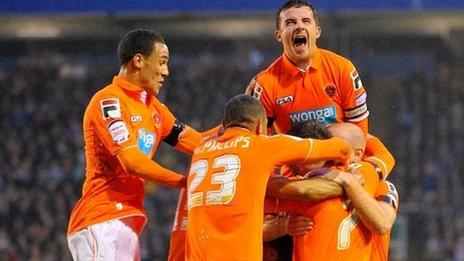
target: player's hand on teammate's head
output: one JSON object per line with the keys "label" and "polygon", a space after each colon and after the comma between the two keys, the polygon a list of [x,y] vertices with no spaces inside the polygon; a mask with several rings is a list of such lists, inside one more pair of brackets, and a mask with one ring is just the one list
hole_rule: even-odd
{"label": "player's hand on teammate's head", "polygon": [[340,176],[348,173],[346,173],[337,168],[333,167],[331,168],[322,168],[314,170],[310,173],[309,173],[308,177],[315,176],[322,178],[326,180],[336,182],[336,183],[341,185],[344,179]]}

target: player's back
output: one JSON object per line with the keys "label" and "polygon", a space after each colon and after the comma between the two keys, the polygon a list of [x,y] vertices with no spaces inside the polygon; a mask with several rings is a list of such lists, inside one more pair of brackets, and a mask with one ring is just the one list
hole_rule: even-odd
{"label": "player's back", "polygon": [[367,228],[363,226],[355,212],[347,206],[346,202],[343,198],[339,197],[314,204],[304,210],[303,214],[312,218],[315,225],[313,229],[303,236],[294,238],[294,260],[369,260],[370,256],[372,235]]}
{"label": "player's back", "polygon": [[[354,210],[349,205],[348,201],[345,198],[339,197],[312,204],[298,204],[295,209],[301,214],[310,217],[314,223],[314,228],[303,236],[294,238],[294,249],[293,251],[295,260],[365,260],[370,260],[372,245],[372,234],[368,228],[364,226]],[[374,167],[370,164],[366,162],[356,164],[351,167],[358,170],[365,180],[365,188],[369,193],[373,195],[377,188],[378,182],[378,177]]]}
{"label": "player's back", "polygon": [[222,137],[208,141],[197,149],[193,157],[189,175],[188,188],[189,221],[188,228],[188,243],[191,254],[187,259],[202,260],[259,260],[262,250],[260,245],[249,244],[248,242],[260,242],[262,238],[263,204],[266,182],[271,172],[272,165],[268,161],[265,152],[261,146],[259,137],[244,129],[238,128],[226,132]]}
{"label": "player's back", "polygon": [[267,180],[275,166],[288,162],[301,162],[309,156],[312,140],[293,139],[282,135],[274,137],[261,136],[255,135],[245,128],[229,128],[221,137],[207,141],[198,147],[193,156],[188,181],[188,215],[187,242],[189,251],[187,260],[262,260],[262,235],[264,199]]}

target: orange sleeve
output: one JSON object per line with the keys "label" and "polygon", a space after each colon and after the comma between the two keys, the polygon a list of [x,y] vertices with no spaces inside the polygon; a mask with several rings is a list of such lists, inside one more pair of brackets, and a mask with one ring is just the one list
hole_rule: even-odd
{"label": "orange sleeve", "polygon": [[190,127],[184,124],[184,129],[179,135],[179,139],[175,147],[179,150],[187,154],[192,155],[195,148],[203,141],[214,136],[218,135],[221,125],[215,127],[207,131],[201,133]]}
{"label": "orange sleeve", "polygon": [[195,148],[195,147],[199,145],[203,139],[203,135],[195,130],[186,125],[184,125],[184,130],[179,134],[179,138],[175,148],[184,153],[190,155],[192,155]]}
{"label": "orange sleeve", "polygon": [[133,132],[130,126],[130,122],[126,115],[122,114],[125,110],[121,109],[121,103],[119,98],[109,97],[102,97],[96,96],[90,103],[87,109],[85,117],[89,117],[93,125],[98,136],[103,143],[105,147],[109,150],[112,155],[116,155],[120,151],[125,148],[132,146],[136,146],[137,138],[137,134]]}
{"label": "orange sleeve", "polygon": [[366,162],[361,162],[353,165],[351,168],[357,169],[363,177],[365,182],[364,187],[369,194],[373,196],[377,190],[377,189],[379,182],[379,178],[377,173],[374,167],[370,163]]}
{"label": "orange sleeve", "polygon": [[368,131],[368,120],[369,112],[367,106],[367,94],[365,90],[360,77],[356,69],[352,63],[348,61],[343,61],[343,65],[339,67],[341,67],[340,76],[341,103],[344,115],[344,121],[351,122],[358,125],[366,134]]}
{"label": "orange sleeve", "polygon": [[380,181],[378,185],[377,190],[375,192],[374,197],[376,198],[380,196],[383,196],[388,194],[388,185],[384,182],[386,181]]}
{"label": "orange sleeve", "polygon": [[277,165],[282,165],[286,164],[307,162],[307,163],[333,160],[337,162],[345,163],[350,155],[351,149],[347,142],[337,137],[325,140],[307,139],[303,139],[281,134],[267,138],[267,146],[263,147],[264,152],[270,160],[277,163]]}
{"label": "orange sleeve", "polygon": [[119,161],[124,168],[127,172],[136,176],[152,182],[167,186],[178,188],[183,188],[186,184],[186,177],[163,167],[150,159],[137,148],[135,147],[131,147],[120,151],[117,155]]}
{"label": "orange sleeve", "polygon": [[388,181],[380,181],[378,185],[377,189],[374,195],[375,198],[380,201],[384,201],[391,204],[395,210],[397,210],[399,206],[399,196],[396,188],[394,184]]}
{"label": "orange sleeve", "polygon": [[176,211],[172,233],[171,232],[170,245],[168,258],[167,261],[185,261],[185,254],[186,246],[185,242],[187,225],[187,212],[188,214],[187,205],[187,198],[186,189],[182,188],[179,195],[179,199]]}
{"label": "orange sleeve", "polygon": [[395,160],[392,154],[388,150],[382,142],[378,138],[371,135],[368,135],[366,142],[365,160],[370,162],[377,166],[381,173],[382,179],[386,179],[392,170],[395,164]]}
{"label": "orange sleeve", "polygon": [[269,82],[265,79],[266,74],[261,74],[256,77],[256,82],[252,92],[252,96],[260,100],[266,112],[267,117],[272,118],[276,117],[275,116],[275,110],[274,112],[275,106],[272,97],[270,93],[270,86]]}
{"label": "orange sleeve", "polygon": [[352,151],[350,145],[346,141],[338,137],[334,137],[326,140],[320,140],[314,139],[312,145],[311,151],[308,158],[304,161],[308,162],[314,162],[327,161],[331,160],[340,163],[346,164],[349,157]]}

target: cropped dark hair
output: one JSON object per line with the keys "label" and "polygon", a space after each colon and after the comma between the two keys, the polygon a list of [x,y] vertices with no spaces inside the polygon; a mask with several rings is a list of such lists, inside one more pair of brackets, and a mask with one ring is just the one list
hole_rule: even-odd
{"label": "cropped dark hair", "polygon": [[328,139],[332,137],[332,136],[322,124],[316,122],[310,121],[306,121],[308,122],[304,122],[294,123],[288,133],[290,135],[302,138],[323,139]]}
{"label": "cropped dark hair", "polygon": [[121,66],[125,64],[129,61],[138,53],[147,56],[151,55],[153,51],[153,45],[156,43],[161,43],[165,44],[165,42],[161,35],[155,32],[150,30],[141,29],[137,29],[132,31],[123,36],[123,37],[120,41],[118,47],[118,56],[119,62]]}
{"label": "cropped dark hair", "polygon": [[245,127],[249,124],[256,122],[260,117],[264,117],[265,113],[264,109],[259,101],[253,97],[249,95],[243,94],[235,96],[229,100],[226,106],[224,116],[223,123],[225,127],[238,126]]}
{"label": "cropped dark hair", "polygon": [[290,0],[285,3],[280,7],[276,13],[276,30],[280,29],[280,16],[282,12],[293,7],[295,8],[304,7],[304,6],[308,7],[312,10],[314,18],[316,25],[319,25],[319,22],[316,9],[313,5],[303,0]]}

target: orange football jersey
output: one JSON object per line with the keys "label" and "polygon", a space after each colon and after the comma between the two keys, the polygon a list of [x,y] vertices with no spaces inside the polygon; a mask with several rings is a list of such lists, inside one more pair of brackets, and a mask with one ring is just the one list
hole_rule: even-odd
{"label": "orange football jersey", "polygon": [[[171,131],[176,120],[168,108],[153,96],[149,95],[140,87],[132,84],[121,77],[115,76],[112,83],[95,94],[91,100],[85,112],[83,123],[83,131],[85,143],[86,170],[81,199],[77,203],[71,214],[68,230],[69,235],[91,225],[114,219],[132,216],[141,217],[136,219],[138,224],[133,224],[139,234],[146,223],[146,215],[143,208],[144,186],[144,180],[125,171],[116,156],[122,150],[132,147],[136,147],[149,158],[152,158],[160,141],[167,137]],[[197,144],[202,140],[202,135],[190,129],[186,129],[184,141],[179,141],[178,145],[186,151],[193,151],[193,144]]]}
{"label": "orange football jersey", "polygon": [[[276,200],[266,200],[266,213],[279,212],[287,212],[292,211],[311,218],[314,223],[314,228],[302,236],[294,237],[294,243],[293,254],[294,260],[308,261],[315,260],[369,260],[371,255],[372,241],[372,234],[368,228],[364,226],[347,200],[341,197],[335,198],[314,203],[303,203],[300,201]],[[362,162],[353,167],[358,169],[366,181],[364,186],[369,193],[373,195],[377,188],[378,182],[378,176],[373,166],[370,163]]]}
{"label": "orange football jersey", "polygon": [[193,156],[188,179],[188,215],[186,260],[262,260],[262,242],[264,199],[268,178],[275,167],[289,163],[317,162],[331,158],[344,162],[350,149],[341,139],[335,138],[324,140],[301,139],[283,135],[269,137],[255,135],[243,128],[236,127],[227,129],[222,136],[205,142],[196,148]]}
{"label": "orange football jersey", "polygon": [[170,246],[169,250],[168,261],[181,261],[185,260],[186,244],[185,240],[186,236],[186,232],[188,219],[187,198],[186,189],[182,188],[180,193],[177,208],[170,240]]}
{"label": "orange football jersey", "polygon": [[315,121],[324,124],[336,122],[352,122],[360,126],[366,134],[368,130],[367,118],[369,114],[366,101],[367,96],[359,75],[354,66],[350,61],[330,51],[318,48],[315,52],[310,67],[305,71],[301,70],[292,63],[285,54],[280,57],[266,69],[256,76],[256,83],[251,94],[260,100],[265,108],[267,115],[279,133],[287,133],[293,122]]}

